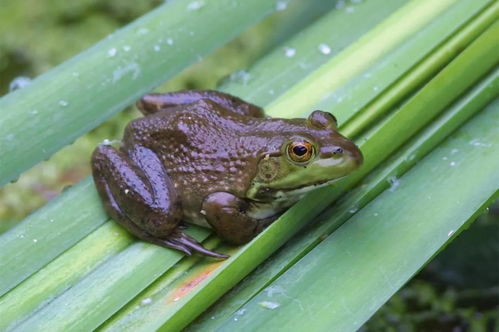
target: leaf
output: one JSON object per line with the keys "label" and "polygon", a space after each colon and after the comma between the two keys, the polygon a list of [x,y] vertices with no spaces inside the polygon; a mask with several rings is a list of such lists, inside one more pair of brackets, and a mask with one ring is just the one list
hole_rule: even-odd
{"label": "leaf", "polygon": [[248,1],[237,0],[205,1],[178,0],[166,3],[115,33],[99,43],[36,79],[28,87],[13,92],[0,99],[2,114],[0,121],[0,150],[4,156],[0,165],[0,186],[16,178],[23,171],[49,156],[81,135],[132,103],[140,97],[220,45],[228,41],[244,30],[275,10],[275,2],[262,0]]}
{"label": "leaf", "polygon": [[[332,330],[337,331],[356,330],[445,244],[453,237],[466,222],[475,218],[498,196],[499,175],[499,99],[453,135],[399,180],[396,189],[386,191],[352,217],[342,226],[250,301],[220,327],[219,331],[280,330]],[[265,301],[273,303],[275,308],[264,305]]]}
{"label": "leaf", "polygon": [[[130,241],[129,236],[116,231],[114,224],[107,223],[90,181],[86,180],[0,238],[0,259],[7,258],[5,268],[13,272],[6,274],[4,292],[11,290],[0,298],[0,312],[7,312],[0,319],[0,325],[23,330],[34,329],[57,330],[102,328],[119,330],[164,328],[176,330],[184,327],[290,238],[307,222],[315,217],[420,131],[432,128],[403,151],[418,153],[418,159],[429,151],[446,135],[497,94],[497,71],[490,73],[497,65],[497,27],[490,28],[477,39],[472,41],[497,18],[497,2],[446,0],[436,4],[428,0],[412,1],[394,12],[401,2],[391,1],[389,10],[383,7],[375,17],[379,20],[392,11],[393,15],[333,58],[324,60],[318,48],[314,49],[320,57],[313,57],[312,66],[303,70],[285,70],[279,80],[272,80],[276,72],[264,68],[286,60],[291,68],[299,66],[300,56],[284,57],[280,47],[256,66],[262,72],[246,85],[238,86],[232,81],[223,86],[223,90],[240,89],[242,98],[251,93],[254,87],[264,86],[252,98],[272,101],[267,95],[271,88],[278,92],[279,98],[269,106],[269,113],[289,116],[317,105],[335,105],[349,121],[345,129],[356,133],[366,158],[365,166],[361,170],[332,187],[314,192],[291,209],[249,245],[239,248],[231,248],[221,244],[205,230],[193,226],[187,231],[210,247],[232,254],[232,259],[216,262],[197,257],[185,258],[176,252],[141,242]],[[262,267],[266,280],[258,280],[237,304],[232,303],[214,326],[226,323],[250,299],[278,277],[291,271],[294,263],[309,255],[327,256],[320,248],[319,242],[347,219],[345,210],[353,202],[347,199],[338,202],[342,207],[342,222],[326,220],[312,232],[298,235],[288,247],[299,244],[289,256],[275,255],[275,265],[267,264]],[[370,192],[352,190],[350,199],[360,194],[366,205],[387,185],[380,185],[392,171],[406,171],[413,163],[399,167],[403,153],[374,172]],[[332,15],[328,15],[292,40],[297,50],[305,50],[307,35],[333,27]],[[330,95],[351,90],[353,100],[363,100],[353,108]],[[374,116],[375,120],[364,121],[360,115],[368,111],[376,101],[384,110]],[[343,45],[348,45],[371,25],[361,25]],[[15,260],[8,260],[14,250],[31,254],[15,256],[28,261],[17,266]],[[71,260],[85,254],[87,271]],[[464,100],[449,108],[461,96],[471,89],[469,102]],[[109,96],[120,106],[129,95]],[[389,67],[395,59],[403,60],[399,71]],[[366,3],[358,4],[359,11],[377,7]],[[85,253],[85,244],[103,243]],[[150,81],[144,83],[151,87],[158,75],[151,72]],[[383,82],[383,88],[376,91],[372,89],[374,82]],[[439,74],[419,90],[421,82],[427,81],[440,69]],[[78,214],[86,214],[80,229]],[[27,299],[16,308],[15,298]],[[19,241],[18,234],[23,234],[29,241]],[[87,125],[94,113],[79,124]],[[263,309],[270,310],[274,305],[268,302]],[[383,112],[388,112],[385,118],[376,122]],[[40,292],[32,292],[33,284],[40,288]],[[399,110],[393,110],[393,105],[404,104]],[[340,16],[353,14],[345,9]],[[41,155],[30,157],[34,163]],[[487,90],[486,83],[491,83],[491,91]],[[52,142],[39,143],[52,147]],[[53,226],[45,221],[54,219]],[[350,26],[344,26],[346,35]],[[398,32],[390,37],[389,31]],[[471,42],[465,51],[458,53]]]}
{"label": "leaf", "polygon": [[260,266],[252,273],[199,318],[192,328],[212,330],[219,327],[241,310],[244,304],[265,288],[270,286],[272,282],[286,271],[355,213],[360,210],[370,201],[391,185],[397,185],[399,176],[415,165],[430,151],[448,135],[469,118],[484,107],[499,94],[499,70],[495,70],[470,92],[463,97],[422,132],[370,174],[363,180],[363,184],[353,189],[322,213],[317,222],[310,227],[304,234],[297,234],[270,259]]}

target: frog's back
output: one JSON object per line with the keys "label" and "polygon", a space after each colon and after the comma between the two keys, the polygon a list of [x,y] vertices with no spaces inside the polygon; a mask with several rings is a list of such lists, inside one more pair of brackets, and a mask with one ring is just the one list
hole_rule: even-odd
{"label": "frog's back", "polygon": [[125,148],[138,144],[147,147],[155,152],[162,161],[168,174],[183,199],[184,210],[194,210],[199,211],[202,201],[206,195],[213,192],[222,191],[230,192],[243,198],[255,174],[259,157],[264,150],[268,148],[268,141],[255,134],[254,129],[263,120],[234,113],[208,100],[202,100],[196,103],[163,111],[132,121],[127,128],[125,134]]}

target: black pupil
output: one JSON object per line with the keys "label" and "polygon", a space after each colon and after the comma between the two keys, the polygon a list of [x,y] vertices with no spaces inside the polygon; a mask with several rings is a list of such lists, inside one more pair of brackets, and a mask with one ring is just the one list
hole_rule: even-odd
{"label": "black pupil", "polygon": [[306,154],[308,150],[305,146],[301,145],[299,145],[294,147],[293,148],[293,152],[298,156],[302,156]]}

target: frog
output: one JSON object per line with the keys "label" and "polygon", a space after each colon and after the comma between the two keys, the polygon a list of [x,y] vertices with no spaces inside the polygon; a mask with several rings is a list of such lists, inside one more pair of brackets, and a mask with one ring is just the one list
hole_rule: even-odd
{"label": "frog", "polygon": [[230,256],[208,249],[184,231],[188,223],[210,228],[224,241],[233,245],[242,245],[251,241],[279,216],[311,190],[329,185],[357,169],[363,162],[362,152],[353,142],[339,133],[336,118],[329,112],[315,110],[306,118],[275,118],[267,116],[262,108],[229,94],[213,90],[185,90],[175,92],[146,94],[135,104],[144,116],[128,122],[120,145],[99,144],[92,153],[91,163],[94,182],[107,214],[139,239],[191,255],[195,253],[221,259]]}

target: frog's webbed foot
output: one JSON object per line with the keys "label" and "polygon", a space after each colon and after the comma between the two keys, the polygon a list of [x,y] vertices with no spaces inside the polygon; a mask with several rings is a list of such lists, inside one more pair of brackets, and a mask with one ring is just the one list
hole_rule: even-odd
{"label": "frog's webbed foot", "polygon": [[161,94],[155,93],[146,95],[137,102],[137,106],[141,111],[145,115],[151,114],[176,107],[193,103],[203,100],[210,100],[227,109],[238,114],[248,116],[259,118],[264,118],[264,111],[259,107],[250,103],[248,103],[234,96],[221,92],[210,90],[185,90],[181,91]]}
{"label": "frog's webbed foot", "polygon": [[207,249],[200,243],[192,237],[177,229],[165,239],[151,238],[149,241],[162,246],[178,250],[184,253],[189,256],[194,252],[207,256],[222,259],[226,259],[231,256],[212,251]]}

